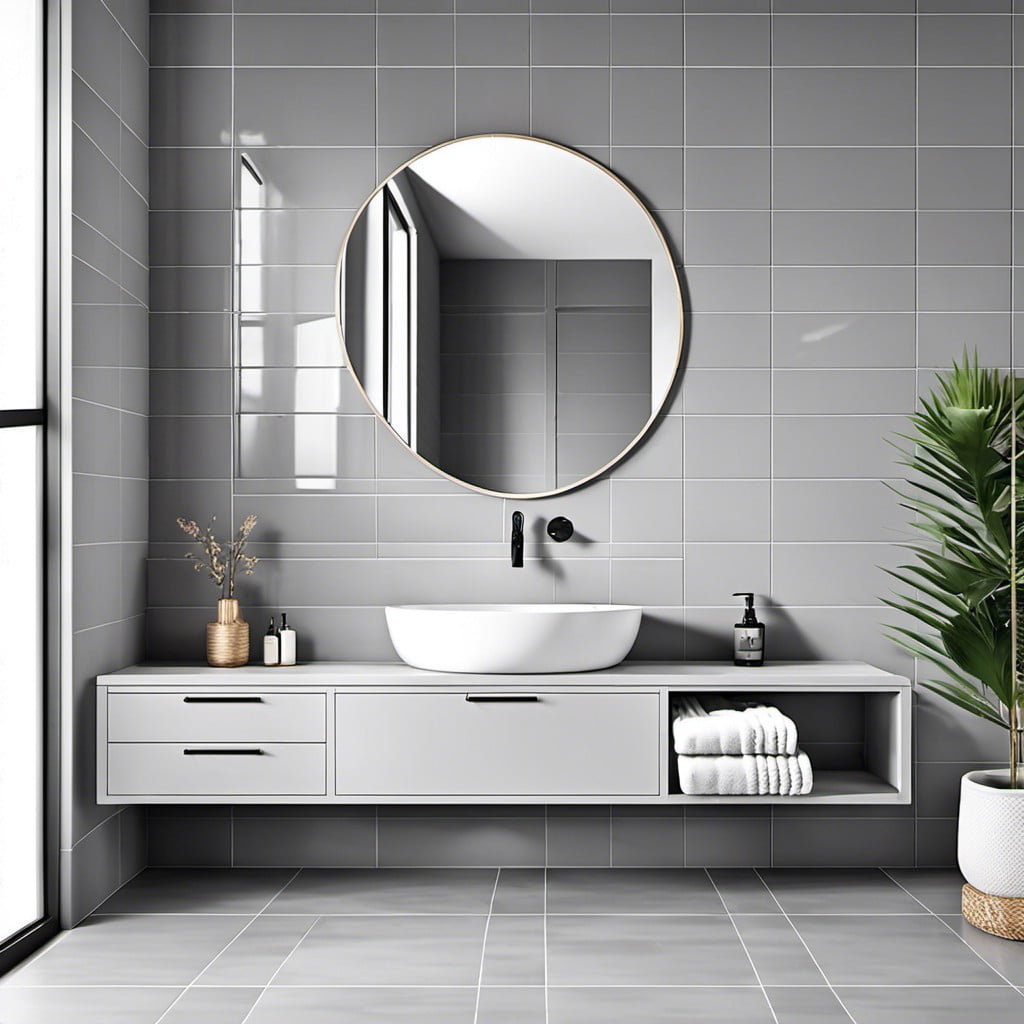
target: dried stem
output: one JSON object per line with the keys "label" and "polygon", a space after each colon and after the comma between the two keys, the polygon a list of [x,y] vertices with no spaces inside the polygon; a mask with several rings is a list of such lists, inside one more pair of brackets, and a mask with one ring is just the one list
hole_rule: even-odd
{"label": "dried stem", "polygon": [[222,546],[217,542],[213,530],[216,517],[212,517],[203,529],[195,521],[177,517],[177,523],[183,532],[201,545],[205,559],[199,557],[193,552],[188,552],[185,557],[191,561],[196,572],[207,571],[209,578],[221,589],[221,598],[234,598],[237,571],[240,566],[243,575],[252,575],[259,560],[255,557],[245,554],[245,547],[258,519],[257,514],[250,514],[243,521],[235,538],[229,542],[225,557]]}

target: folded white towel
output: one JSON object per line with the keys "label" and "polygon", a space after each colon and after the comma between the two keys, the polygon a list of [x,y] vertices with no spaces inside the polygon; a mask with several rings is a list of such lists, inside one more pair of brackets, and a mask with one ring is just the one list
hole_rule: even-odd
{"label": "folded white towel", "polygon": [[813,776],[809,757],[799,749],[795,755],[682,755],[677,758],[680,786],[683,793],[690,795],[805,795],[812,790]]}
{"label": "folded white towel", "polygon": [[733,701],[712,696],[699,699],[681,694],[673,703],[673,733],[675,753],[690,755],[742,755],[746,754],[795,755],[797,747],[797,730],[794,722],[774,707]]}

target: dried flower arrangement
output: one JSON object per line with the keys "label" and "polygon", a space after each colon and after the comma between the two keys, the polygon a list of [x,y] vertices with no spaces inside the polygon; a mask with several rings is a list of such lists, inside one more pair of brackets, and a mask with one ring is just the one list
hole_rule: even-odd
{"label": "dried flower arrangement", "polygon": [[210,579],[220,587],[222,599],[234,599],[236,573],[239,569],[243,575],[252,575],[259,558],[245,554],[245,547],[259,516],[255,514],[250,514],[242,521],[236,537],[229,542],[226,554],[213,533],[216,516],[211,517],[207,525],[202,528],[193,520],[178,517],[176,521],[184,533],[201,544],[205,560],[191,551],[184,556],[191,561],[196,572],[207,571]]}

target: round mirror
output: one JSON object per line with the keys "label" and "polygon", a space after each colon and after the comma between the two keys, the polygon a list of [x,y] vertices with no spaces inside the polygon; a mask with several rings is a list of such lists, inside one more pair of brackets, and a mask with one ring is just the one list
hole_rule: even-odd
{"label": "round mirror", "polygon": [[519,136],[494,135],[459,139],[423,152],[390,175],[363,204],[346,236],[339,259],[336,309],[347,362],[370,405],[409,449],[443,475],[477,490],[508,496],[537,497],[576,487],[616,463],[641,439],[665,401],[680,363],[683,329],[682,302],[675,268],[662,233],[635,194],[598,163],[556,144]]}

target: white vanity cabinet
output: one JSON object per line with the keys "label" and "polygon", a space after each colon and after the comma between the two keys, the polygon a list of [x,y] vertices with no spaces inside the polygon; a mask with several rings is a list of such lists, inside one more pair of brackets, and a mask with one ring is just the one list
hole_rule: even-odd
{"label": "white vanity cabinet", "polygon": [[[525,676],[434,673],[395,664],[314,664],[283,668],[212,669],[207,667],[143,665],[97,678],[97,798],[100,803],[706,803],[909,804],[911,682],[862,663],[775,663],[755,670],[723,664],[628,663],[597,672]],[[675,694],[726,693],[773,702],[793,718],[815,770],[814,790],[807,796],[687,796],[679,791],[669,712]]]}

